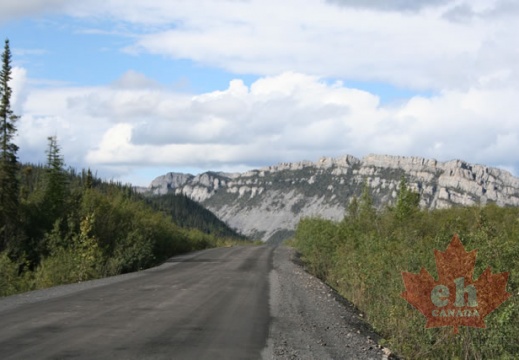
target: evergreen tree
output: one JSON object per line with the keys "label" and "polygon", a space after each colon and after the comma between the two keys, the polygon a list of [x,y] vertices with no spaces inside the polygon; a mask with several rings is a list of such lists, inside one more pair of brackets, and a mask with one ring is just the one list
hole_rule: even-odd
{"label": "evergreen tree", "polygon": [[18,118],[13,112],[11,108],[11,99],[12,91],[9,85],[11,78],[11,54],[9,44],[9,40],[5,40],[5,45],[2,57],[2,68],[0,72],[0,181],[0,250],[4,249],[14,237],[18,231],[19,205],[19,182],[18,175],[19,165],[17,157],[18,146],[12,142],[16,132],[16,128],[15,123]]}
{"label": "evergreen tree", "polygon": [[47,212],[51,217],[50,221],[54,221],[62,215],[64,204],[66,198],[67,184],[67,175],[64,169],[64,162],[56,137],[54,136],[48,137],[47,164],[46,188],[45,189],[45,204]]}
{"label": "evergreen tree", "polygon": [[420,195],[416,192],[412,191],[408,186],[407,181],[404,177],[402,177],[399,185],[399,189],[398,196],[395,209],[396,214],[396,218],[400,221],[406,220],[414,213],[419,209]]}
{"label": "evergreen tree", "polygon": [[375,218],[376,214],[376,208],[375,208],[369,185],[365,182],[363,186],[363,191],[361,195],[359,207],[358,209],[359,213],[359,217],[366,220],[371,221]]}
{"label": "evergreen tree", "polygon": [[90,169],[91,168],[89,168],[86,173],[85,187],[86,189],[90,189],[93,187],[94,181],[92,173]]}
{"label": "evergreen tree", "polygon": [[353,220],[357,220],[359,215],[359,202],[356,196],[354,196],[351,200],[349,204],[347,209],[347,213],[346,217],[348,217]]}

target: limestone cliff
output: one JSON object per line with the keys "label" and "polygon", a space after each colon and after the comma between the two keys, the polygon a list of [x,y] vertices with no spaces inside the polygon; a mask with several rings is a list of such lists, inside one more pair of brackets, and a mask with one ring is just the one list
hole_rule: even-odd
{"label": "limestone cliff", "polygon": [[365,183],[370,187],[376,205],[381,206],[394,203],[401,177],[405,175],[411,188],[420,193],[421,198],[420,205],[425,208],[444,208],[455,205],[471,205],[493,202],[501,206],[519,206],[519,179],[504,170],[480,165],[473,165],[460,160],[441,162],[432,159],[379,155],[369,155],[360,160],[350,155],[338,158],[323,158],[316,162],[305,161],[294,163],[285,163],[235,174],[208,172],[195,176],[187,174],[169,173],[154,179],[148,190],[158,195],[169,192],[182,193],[201,203],[229,225],[246,235],[268,240],[284,238],[292,232],[301,217],[314,216],[338,220],[344,216],[346,207],[353,196],[359,196]]}

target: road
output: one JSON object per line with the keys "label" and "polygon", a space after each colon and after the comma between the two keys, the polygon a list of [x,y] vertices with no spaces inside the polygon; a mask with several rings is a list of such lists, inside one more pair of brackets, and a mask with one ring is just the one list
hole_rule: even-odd
{"label": "road", "polygon": [[74,286],[66,286],[0,299],[0,359],[58,359],[73,358],[96,359],[259,359],[268,337],[270,319],[269,304],[269,274],[272,268],[273,248],[266,246],[256,247],[240,247],[211,249],[184,256],[173,258],[162,266],[126,276],[105,279]]}

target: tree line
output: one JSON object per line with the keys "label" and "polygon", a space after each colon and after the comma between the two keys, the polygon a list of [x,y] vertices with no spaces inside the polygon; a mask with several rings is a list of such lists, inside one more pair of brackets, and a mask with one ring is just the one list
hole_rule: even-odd
{"label": "tree line", "polygon": [[132,186],[111,181],[107,182],[100,180],[90,169],[79,171],[67,169],[56,136],[48,137],[45,164],[20,164],[17,154],[18,147],[14,142],[18,117],[11,108],[11,53],[7,39],[2,55],[2,67],[0,76],[0,296],[61,284],[86,280],[138,270],[157,264],[174,255],[193,250],[236,243],[245,240],[205,210],[186,198],[169,196],[164,199],[146,198],[136,192]]}

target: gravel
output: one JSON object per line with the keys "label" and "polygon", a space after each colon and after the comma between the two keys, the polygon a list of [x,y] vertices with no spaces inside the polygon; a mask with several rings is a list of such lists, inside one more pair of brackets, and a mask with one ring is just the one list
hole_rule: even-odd
{"label": "gravel", "polygon": [[305,272],[293,249],[279,245],[274,252],[273,269],[270,274],[270,306],[272,319],[269,331],[269,336],[266,347],[262,354],[263,359],[378,359],[384,359],[393,358],[389,350],[376,344],[380,338],[363,319],[363,315],[352,305],[340,296],[332,289],[313,276]]}

